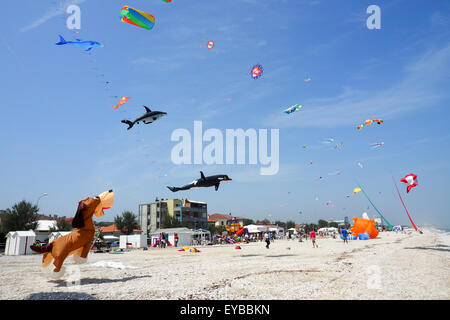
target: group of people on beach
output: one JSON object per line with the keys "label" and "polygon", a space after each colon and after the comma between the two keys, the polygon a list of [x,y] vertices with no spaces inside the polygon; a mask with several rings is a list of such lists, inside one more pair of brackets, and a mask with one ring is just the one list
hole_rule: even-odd
{"label": "group of people on beach", "polygon": [[[165,247],[170,245],[169,240],[169,234],[162,232],[160,234],[158,239],[156,239],[156,246],[160,248],[165,248]],[[174,245],[176,248],[179,240],[179,239],[178,235],[175,232],[174,237]]]}

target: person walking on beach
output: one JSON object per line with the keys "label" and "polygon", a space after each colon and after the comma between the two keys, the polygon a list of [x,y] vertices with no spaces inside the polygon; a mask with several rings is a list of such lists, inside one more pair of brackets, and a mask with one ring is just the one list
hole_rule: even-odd
{"label": "person walking on beach", "polygon": [[348,245],[348,241],[347,239],[348,233],[346,229],[342,229],[341,233],[343,237],[344,243],[347,243]]}
{"label": "person walking on beach", "polygon": [[174,237],[175,247],[177,247],[178,242],[179,238],[177,234],[175,233]]}
{"label": "person walking on beach", "polygon": [[314,229],[310,232],[310,237],[313,245],[313,249],[315,247],[319,247],[318,246],[316,243],[316,233]]}
{"label": "person walking on beach", "polygon": [[264,235],[264,239],[266,243],[266,248],[269,249],[270,243],[270,239],[268,234],[267,231]]}

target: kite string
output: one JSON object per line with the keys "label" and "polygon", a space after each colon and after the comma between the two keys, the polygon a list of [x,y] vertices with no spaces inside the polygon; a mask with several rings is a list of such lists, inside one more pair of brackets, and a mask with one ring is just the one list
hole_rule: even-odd
{"label": "kite string", "polygon": [[400,193],[396,184],[394,177],[392,176],[393,181],[399,197],[406,212],[413,227],[414,227],[415,231],[417,231],[417,227],[416,226],[412,220],[406,207],[403,201]]}
{"label": "kite string", "polygon": [[369,198],[368,196],[365,192],[361,185],[357,182],[358,186],[362,189],[361,190],[366,197],[370,203],[374,208],[380,215],[388,225],[392,230],[393,228],[393,227],[386,219],[381,213],[375,206]]}

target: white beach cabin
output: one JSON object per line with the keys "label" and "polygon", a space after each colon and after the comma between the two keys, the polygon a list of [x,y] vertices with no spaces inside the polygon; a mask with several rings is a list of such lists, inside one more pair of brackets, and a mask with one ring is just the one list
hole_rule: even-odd
{"label": "white beach cabin", "polygon": [[11,231],[7,234],[6,238],[5,251],[5,255],[31,255],[32,253],[30,246],[34,243],[36,236],[35,232],[31,230],[27,231]]}
{"label": "white beach cabin", "polygon": [[[135,234],[133,235],[121,235],[120,238],[119,246],[121,249],[132,248],[144,248],[148,247],[147,240],[147,236],[143,234]],[[128,246],[127,243],[131,243]]]}

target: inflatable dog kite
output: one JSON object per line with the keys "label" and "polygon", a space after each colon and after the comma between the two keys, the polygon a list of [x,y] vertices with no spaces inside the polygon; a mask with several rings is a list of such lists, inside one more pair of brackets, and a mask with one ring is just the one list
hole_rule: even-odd
{"label": "inflatable dog kite", "polygon": [[[95,231],[93,220],[93,215],[100,217],[104,215],[103,210],[111,208],[113,204],[114,194],[111,189],[97,196],[87,198],[79,202],[78,208],[75,216],[72,222],[72,227],[75,228],[71,233],[65,236],[61,237],[46,245],[41,247],[31,246],[32,250],[40,253],[44,253],[42,263],[44,270],[50,271],[52,279],[59,279],[64,273],[63,263],[68,256],[73,255],[75,263],[79,264],[86,263],[88,254],[94,237]],[[53,261],[54,269],[49,268]]]}

